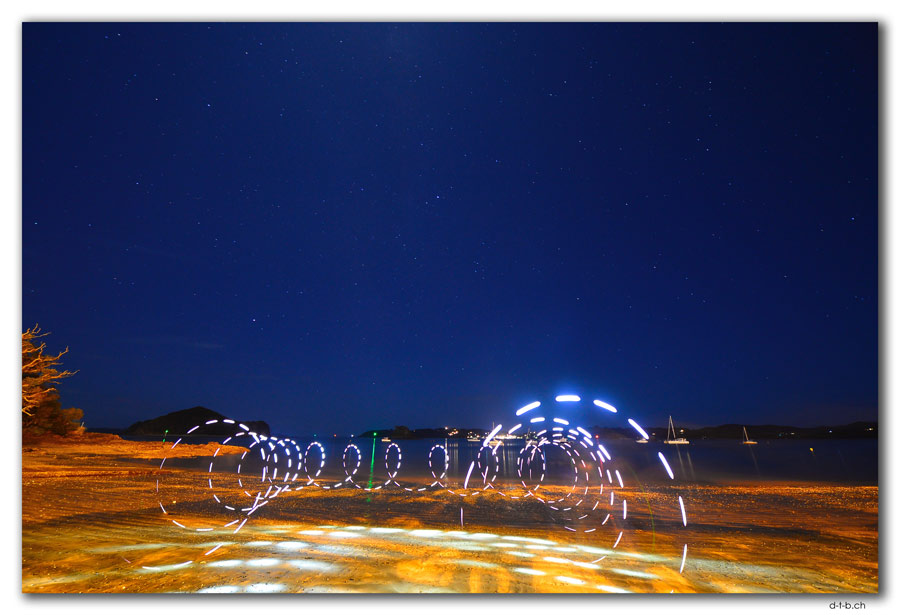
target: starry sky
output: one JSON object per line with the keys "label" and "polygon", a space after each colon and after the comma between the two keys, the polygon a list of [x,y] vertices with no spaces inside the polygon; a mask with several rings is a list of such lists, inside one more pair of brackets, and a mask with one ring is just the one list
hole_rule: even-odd
{"label": "starry sky", "polygon": [[725,423],[814,425],[876,419],[878,398],[877,24],[629,24],[409,23],[329,24],[25,23],[23,29],[23,328],[39,322],[53,351],[69,347],[64,367],[80,371],[61,385],[63,405],[83,408],[87,426],[115,427],[199,404],[241,420],[266,419],[276,433],[351,432],[400,424],[486,426],[532,400],[566,392],[604,399],[651,424],[664,424],[670,413],[685,427]]}

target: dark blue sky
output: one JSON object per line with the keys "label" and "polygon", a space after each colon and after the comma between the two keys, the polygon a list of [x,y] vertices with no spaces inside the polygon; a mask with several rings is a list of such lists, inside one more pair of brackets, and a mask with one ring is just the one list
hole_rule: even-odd
{"label": "dark blue sky", "polygon": [[866,24],[25,24],[23,36],[23,328],[40,322],[54,350],[69,345],[65,366],[80,372],[62,384],[63,403],[83,408],[88,426],[116,426],[198,404],[237,418],[267,420],[277,432],[354,431],[383,426],[489,425],[530,400],[568,391],[604,399],[655,425],[672,413],[680,424],[846,422],[877,417],[877,26]]}

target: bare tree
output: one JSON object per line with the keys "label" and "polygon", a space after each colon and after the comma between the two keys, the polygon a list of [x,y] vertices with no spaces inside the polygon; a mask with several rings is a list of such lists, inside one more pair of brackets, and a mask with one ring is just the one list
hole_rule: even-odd
{"label": "bare tree", "polygon": [[39,325],[34,326],[22,334],[22,412],[30,417],[36,409],[58,398],[58,393],[55,385],[62,379],[73,375],[78,372],[62,371],[58,370],[61,356],[68,352],[68,348],[56,355],[44,354],[46,347],[46,342],[35,343],[50,333],[42,333]]}

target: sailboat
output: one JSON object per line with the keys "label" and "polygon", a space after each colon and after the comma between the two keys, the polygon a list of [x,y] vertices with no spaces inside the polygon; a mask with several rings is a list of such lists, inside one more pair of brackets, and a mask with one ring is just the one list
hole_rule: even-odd
{"label": "sailboat", "polygon": [[669,417],[669,421],[666,440],[664,442],[667,444],[689,444],[689,441],[683,437],[677,437],[673,422],[671,415]]}
{"label": "sailboat", "polygon": [[753,440],[750,440],[748,435],[747,432],[746,427],[743,427],[743,431],[744,439],[742,443],[751,445],[754,444],[758,444],[758,442]]}

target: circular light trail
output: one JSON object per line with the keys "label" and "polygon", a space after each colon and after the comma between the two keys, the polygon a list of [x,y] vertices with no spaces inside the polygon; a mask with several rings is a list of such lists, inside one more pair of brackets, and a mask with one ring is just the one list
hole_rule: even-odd
{"label": "circular light trail", "polygon": [[[463,498],[490,493],[512,500],[530,498],[544,504],[565,530],[583,534],[606,532],[612,551],[618,547],[628,526],[628,505],[626,484],[607,447],[583,427],[554,412],[540,401],[534,401],[514,411],[523,420],[503,432],[498,424],[484,439],[471,460],[460,466],[462,486],[451,486],[449,475],[451,458],[447,445],[435,444],[427,452],[427,466],[433,481],[418,488],[399,484],[403,453],[399,443],[390,442],[384,451],[383,463],[387,476],[386,480],[364,486],[355,480],[364,460],[364,454],[355,443],[348,443],[340,454],[342,479],[329,483],[322,477],[327,458],[325,445],[317,441],[310,442],[304,451],[291,438],[275,438],[253,432],[245,425],[230,419],[211,420],[191,428],[186,435],[203,436],[203,428],[221,423],[234,426],[235,432],[223,440],[208,465],[205,486],[213,500],[225,510],[225,519],[217,527],[229,529],[232,534],[239,532],[254,513],[281,494],[310,487],[333,489],[350,486],[370,492],[393,486],[409,491],[423,491],[432,487]],[[223,446],[246,444],[233,473],[240,493],[247,501],[235,501],[232,488],[230,495],[216,482],[223,474],[215,469]],[[159,507],[167,520],[180,529],[191,532],[213,532],[217,526],[193,522],[176,511],[177,499],[169,499],[158,477],[156,485]],[[571,478],[562,494],[548,491],[544,484],[549,475],[550,450],[565,455]],[[507,485],[497,479],[501,474],[501,460],[497,450],[511,441],[524,441],[514,460],[515,479]],[[634,418],[622,416],[617,408],[601,400],[594,399],[584,402],[599,411],[624,418],[628,426],[645,439],[650,437]],[[563,412],[582,402],[582,396],[567,392],[552,399]],[[676,476],[663,452],[657,454],[662,475],[674,482]],[[178,567],[202,560],[218,551],[228,541],[221,541],[193,559],[173,566]],[[682,527],[687,527],[688,517],[683,496],[677,494],[678,512]],[[682,545],[677,569],[682,575],[687,559],[687,543]],[[158,468],[163,471],[168,458],[183,441],[180,437],[171,446]],[[583,565],[592,567],[608,556],[604,555]],[[373,438],[371,459],[374,465],[375,445]],[[295,484],[301,474],[307,478]],[[541,413],[529,414],[540,407]]]}

